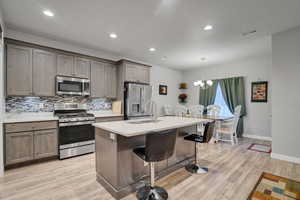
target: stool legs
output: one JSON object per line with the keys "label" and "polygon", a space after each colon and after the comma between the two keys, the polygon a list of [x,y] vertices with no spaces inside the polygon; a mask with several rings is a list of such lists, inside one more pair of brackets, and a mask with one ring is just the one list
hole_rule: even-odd
{"label": "stool legs", "polygon": [[189,172],[193,174],[201,174],[208,173],[208,168],[203,166],[199,166],[197,163],[197,142],[195,142],[195,163],[193,164],[187,164],[189,165],[185,166],[185,169]]}
{"label": "stool legs", "polygon": [[161,187],[155,186],[155,171],[154,162],[150,162],[150,186],[145,186],[141,188],[137,191],[137,195],[136,195],[138,200],[166,200],[168,199],[168,195],[167,191],[163,188]]}

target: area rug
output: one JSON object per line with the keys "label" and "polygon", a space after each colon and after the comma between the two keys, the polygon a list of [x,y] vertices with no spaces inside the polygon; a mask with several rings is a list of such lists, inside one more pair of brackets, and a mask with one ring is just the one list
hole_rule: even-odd
{"label": "area rug", "polygon": [[254,143],[252,144],[248,147],[248,150],[256,151],[258,152],[271,153],[271,147],[267,145],[257,144]]}
{"label": "area rug", "polygon": [[255,187],[249,196],[247,200],[300,200],[300,182],[295,181],[287,178],[282,177],[267,173],[264,172],[261,176]]}

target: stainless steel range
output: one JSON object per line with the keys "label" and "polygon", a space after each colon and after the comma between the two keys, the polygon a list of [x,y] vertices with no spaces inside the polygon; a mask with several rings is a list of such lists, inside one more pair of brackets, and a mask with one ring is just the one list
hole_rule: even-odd
{"label": "stainless steel range", "polygon": [[62,103],[60,104],[55,104],[55,109],[54,113],[59,119],[59,134],[58,138],[59,144],[59,158],[63,159],[76,156],[94,152],[95,150],[95,135],[94,128],[92,125],[95,121],[95,117],[93,114],[87,113],[87,108],[86,104],[68,103]]}

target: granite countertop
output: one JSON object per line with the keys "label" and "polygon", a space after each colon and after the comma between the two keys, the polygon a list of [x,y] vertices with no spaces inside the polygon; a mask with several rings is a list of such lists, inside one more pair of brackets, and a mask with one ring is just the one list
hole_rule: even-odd
{"label": "granite countertop", "polygon": [[4,114],[3,123],[10,123],[25,122],[42,121],[49,121],[58,120],[58,117],[54,116],[53,112],[40,112],[36,113],[34,112],[24,112],[22,113],[6,113]]}
{"label": "granite countertop", "polygon": [[[21,113],[5,113],[3,119],[3,123],[12,123],[25,122],[44,121],[49,121],[58,120],[58,117],[54,116],[53,112],[25,112]],[[109,110],[110,111],[90,111],[88,112],[94,114],[96,118],[103,117],[113,117],[124,116],[121,114],[116,114]]]}
{"label": "granite countertop", "polygon": [[107,117],[120,117],[124,115],[122,114],[114,113],[110,110],[106,110],[108,111],[88,111],[88,113],[90,113],[94,114],[96,118]]}
{"label": "granite countertop", "polygon": [[142,120],[134,120],[120,121],[108,122],[94,123],[93,126],[107,131],[127,137],[142,135],[152,132],[158,131],[162,131],[171,129],[180,128],[197,124],[210,121],[211,120],[192,118],[179,117],[171,116],[167,116],[165,117],[159,117],[157,122],[140,123],[136,123],[134,122],[144,121]]}

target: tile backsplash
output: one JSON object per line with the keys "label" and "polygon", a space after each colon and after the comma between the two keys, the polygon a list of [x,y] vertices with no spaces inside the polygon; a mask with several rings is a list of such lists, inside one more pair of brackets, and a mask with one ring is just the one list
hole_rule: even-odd
{"label": "tile backsplash", "polygon": [[67,102],[86,103],[88,106],[88,110],[98,111],[105,110],[110,110],[112,106],[112,101],[108,99],[104,98],[97,98],[97,99],[78,97],[7,97],[6,100],[6,112],[52,112],[54,109],[54,104],[56,103]]}

